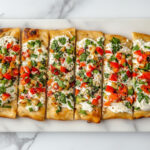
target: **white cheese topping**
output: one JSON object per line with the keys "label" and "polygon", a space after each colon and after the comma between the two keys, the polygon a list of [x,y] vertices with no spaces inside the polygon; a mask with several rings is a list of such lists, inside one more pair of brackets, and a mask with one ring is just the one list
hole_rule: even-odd
{"label": "white cheese topping", "polygon": [[87,103],[88,102],[83,102],[81,103],[80,103],[82,107],[82,109],[90,112],[93,110],[92,105]]}

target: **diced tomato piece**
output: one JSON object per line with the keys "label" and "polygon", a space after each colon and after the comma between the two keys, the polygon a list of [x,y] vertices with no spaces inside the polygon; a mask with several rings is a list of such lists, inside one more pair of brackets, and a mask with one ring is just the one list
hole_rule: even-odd
{"label": "diced tomato piece", "polygon": [[30,74],[28,73],[23,73],[25,74],[21,74],[20,77],[23,78],[27,78],[28,77],[29,79]]}
{"label": "diced tomato piece", "polygon": [[12,57],[8,56],[7,55],[4,59],[5,61],[10,62],[12,61]]}
{"label": "diced tomato piece", "polygon": [[103,49],[99,48],[101,47],[96,47],[96,51],[101,55],[103,55],[104,52]]}
{"label": "diced tomato piece", "polygon": [[35,88],[31,88],[30,91],[31,94],[36,94],[37,92]]}
{"label": "diced tomato piece", "polygon": [[37,74],[41,73],[40,72],[37,68],[33,67],[32,66],[31,73]]}
{"label": "diced tomato piece", "polygon": [[133,53],[137,55],[142,55],[142,51],[140,50],[138,50]]}
{"label": "diced tomato piece", "polygon": [[37,88],[36,89],[37,94],[38,93],[45,92],[46,89],[44,88],[39,87]]}
{"label": "diced tomato piece", "polygon": [[99,99],[102,97],[100,96],[95,97],[98,99]]}
{"label": "diced tomato piece", "polygon": [[98,105],[99,103],[99,99],[96,98],[92,100],[92,104],[94,105]]}
{"label": "diced tomato piece", "polygon": [[55,75],[59,75],[59,72],[54,66],[50,65],[50,69],[53,74]]}
{"label": "diced tomato piece", "polygon": [[3,93],[2,95],[2,99],[3,101],[7,100],[10,96],[11,95],[7,93]]}
{"label": "diced tomato piece", "polygon": [[150,94],[150,86],[148,85],[142,85],[141,88],[145,93]]}
{"label": "diced tomato piece", "polygon": [[0,54],[0,60],[4,59],[3,58],[3,55]]}
{"label": "diced tomato piece", "polygon": [[53,93],[51,90],[47,92],[47,96],[51,96]]}
{"label": "diced tomato piece", "polygon": [[17,68],[14,68],[13,70],[13,74],[14,76],[18,76],[19,72]]}
{"label": "diced tomato piece", "polygon": [[113,93],[114,93],[115,89],[111,86],[107,85],[105,90],[108,92]]}
{"label": "diced tomato piece", "polygon": [[86,65],[86,63],[85,62],[81,62],[80,65],[80,67],[85,67]]}
{"label": "diced tomato piece", "polygon": [[30,57],[30,54],[26,51],[27,52],[22,52],[23,57]]}
{"label": "diced tomato piece", "polygon": [[113,73],[110,77],[110,80],[113,81],[117,81],[118,77],[117,73]]}
{"label": "diced tomato piece", "polygon": [[145,72],[141,75],[143,76],[138,77],[142,79],[146,79],[150,80],[150,72]]}
{"label": "diced tomato piece", "polygon": [[134,100],[133,101],[133,97],[128,97],[126,98],[127,100],[128,101],[131,103],[129,104],[133,104]]}
{"label": "diced tomato piece", "polygon": [[7,44],[7,49],[11,48],[12,44],[10,43]]}
{"label": "diced tomato piece", "polygon": [[111,93],[111,95],[109,97],[109,101],[111,102],[118,101],[120,99],[117,93]]}
{"label": "diced tomato piece", "polygon": [[87,84],[87,82],[86,84],[85,82],[81,84],[81,89],[82,87],[86,88]]}
{"label": "diced tomato piece", "polygon": [[79,50],[78,49],[78,54],[79,56],[86,51],[82,48]]}
{"label": "diced tomato piece", "polygon": [[20,45],[14,45],[12,48],[13,51],[18,52],[20,49]]}
{"label": "diced tomato piece", "polygon": [[133,77],[136,77],[138,74],[134,72],[132,74]]}
{"label": "diced tomato piece", "polygon": [[132,77],[132,72],[129,71],[129,69],[126,73],[128,77]]}
{"label": "diced tomato piece", "polygon": [[116,54],[116,57],[119,61],[122,57],[122,53],[117,52],[119,53]]}
{"label": "diced tomato piece", "polygon": [[105,103],[104,101],[104,106],[110,106],[111,102],[112,101],[106,101]]}
{"label": "diced tomato piece", "polygon": [[114,68],[119,68],[119,64],[115,62],[110,62],[110,66]]}
{"label": "diced tomato piece", "polygon": [[53,89],[57,90],[59,87],[58,83],[55,82],[53,85]]}
{"label": "diced tomato piece", "polygon": [[21,84],[24,85],[30,82],[30,78],[24,78],[21,80]]}
{"label": "diced tomato piece", "polygon": [[7,80],[11,80],[12,76],[10,74],[6,73],[2,75],[4,76],[3,77],[7,79]]}
{"label": "diced tomato piece", "polygon": [[89,77],[92,77],[92,75],[91,71],[87,72],[86,71],[86,75]]}
{"label": "diced tomato piece", "polygon": [[24,99],[25,97],[21,95],[20,96],[19,98],[21,99]]}
{"label": "diced tomato piece", "polygon": [[60,70],[61,72],[66,73],[69,71],[64,67],[62,66],[61,65]]}
{"label": "diced tomato piece", "polygon": [[78,58],[76,61],[79,65],[80,61]]}
{"label": "diced tomato piece", "polygon": [[96,66],[89,65],[90,72],[91,71],[92,71],[96,69]]}
{"label": "diced tomato piece", "polygon": [[126,96],[128,92],[127,87],[126,86],[122,84],[119,88],[118,91],[118,93],[122,96]]}
{"label": "diced tomato piece", "polygon": [[105,50],[106,55],[107,53],[111,53],[109,54],[113,53],[109,50]]}
{"label": "diced tomato piece", "polygon": [[30,68],[27,66],[22,66],[20,70],[20,72],[21,74],[26,73],[30,74]]}
{"label": "diced tomato piece", "polygon": [[79,89],[75,89],[75,96],[77,96],[80,91]]}

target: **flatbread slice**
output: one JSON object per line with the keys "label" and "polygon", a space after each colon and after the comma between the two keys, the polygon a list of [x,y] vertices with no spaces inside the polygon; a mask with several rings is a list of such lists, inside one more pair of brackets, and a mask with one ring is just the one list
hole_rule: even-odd
{"label": "flatbread slice", "polygon": [[19,71],[18,70],[19,66],[20,48],[20,29],[18,28],[1,28],[0,31],[0,117],[15,118],[16,118],[17,106],[17,97],[18,79],[18,75]]}
{"label": "flatbread slice", "polygon": [[132,34],[133,42],[133,47],[132,51],[133,57],[133,82],[135,94],[134,111],[134,118],[149,117],[150,117],[150,35],[148,35],[146,34],[133,32]]}
{"label": "flatbread slice", "polygon": [[18,115],[21,117],[28,117],[37,120],[44,120],[45,116],[46,88],[46,76],[48,57],[48,44],[49,38],[48,31],[46,30],[36,29],[26,28],[23,30],[22,37],[22,55],[21,60],[22,62],[20,70],[19,94],[18,109]]}
{"label": "flatbread slice", "polygon": [[117,118],[128,119],[132,119],[132,110],[133,98],[132,77],[132,57],[131,52],[132,42],[125,37],[118,35],[114,35],[106,34],[105,37],[105,54],[104,59],[103,78],[104,78],[103,85],[103,119],[112,119]]}
{"label": "flatbread slice", "polygon": [[76,54],[76,71],[75,69],[76,75],[76,84],[75,95],[76,99],[75,110],[75,120],[86,120],[89,122],[99,123],[101,119],[101,97],[102,77],[102,63],[103,47],[104,37],[102,32],[96,31],[88,31],[78,30],[77,33]]}
{"label": "flatbread slice", "polygon": [[48,87],[47,94],[48,99],[47,104],[47,112],[46,117],[47,119],[62,120],[73,120],[74,110],[74,86],[75,82],[74,77],[74,70],[75,50],[75,29],[73,28],[68,28],[70,29],[58,30],[53,30],[49,32],[50,36],[50,46],[49,51],[50,49],[49,58],[48,81],[47,84]]}

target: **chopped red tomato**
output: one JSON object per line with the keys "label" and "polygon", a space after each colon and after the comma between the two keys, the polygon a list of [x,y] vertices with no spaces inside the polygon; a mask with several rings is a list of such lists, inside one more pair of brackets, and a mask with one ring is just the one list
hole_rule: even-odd
{"label": "chopped red tomato", "polygon": [[12,61],[12,57],[8,56],[7,55],[4,59],[5,61],[10,62]]}
{"label": "chopped red tomato", "polygon": [[112,101],[106,101],[105,103],[104,101],[104,106],[110,106],[111,102]]}
{"label": "chopped red tomato", "polygon": [[10,96],[11,95],[7,93],[3,93],[2,95],[2,99],[3,101],[7,100]]}
{"label": "chopped red tomato", "polygon": [[79,65],[80,61],[78,58],[76,61]]}
{"label": "chopped red tomato", "polygon": [[114,93],[115,89],[111,86],[107,85],[106,87],[106,91],[112,93]]}
{"label": "chopped red tomato", "polygon": [[79,57],[81,54],[85,52],[85,51],[82,47],[78,52]]}
{"label": "chopped red tomato", "polygon": [[47,92],[47,96],[51,96],[53,92],[51,90]]}
{"label": "chopped red tomato", "polygon": [[81,62],[80,65],[80,67],[85,67],[86,65],[86,63],[85,62]]}
{"label": "chopped red tomato", "polygon": [[87,72],[86,71],[86,75],[89,77],[92,77],[92,75],[91,71]]}
{"label": "chopped red tomato", "polygon": [[30,68],[27,66],[22,66],[20,70],[20,72],[21,74],[26,73],[30,74]]}
{"label": "chopped red tomato", "polygon": [[92,71],[97,67],[95,66],[89,65],[90,72],[91,71]]}
{"label": "chopped red tomato", "polygon": [[59,72],[54,66],[50,65],[50,69],[53,74],[55,75],[59,75]]}
{"label": "chopped red tomato", "polygon": [[27,52],[22,52],[22,56],[25,57],[30,57],[30,54]]}
{"label": "chopped red tomato", "polygon": [[24,78],[21,80],[21,84],[24,85],[30,82],[30,78]]}
{"label": "chopped red tomato", "polygon": [[114,68],[119,68],[119,64],[115,62],[110,62],[110,66]]}
{"label": "chopped red tomato", "polygon": [[62,66],[61,65],[60,70],[61,72],[66,73],[69,71],[64,67]]}
{"label": "chopped red tomato", "polygon": [[140,50],[138,50],[133,53],[137,55],[142,55],[142,51]]}
{"label": "chopped red tomato", "polygon": [[13,51],[18,52],[20,49],[20,45],[14,45],[12,48]]}
{"label": "chopped red tomato", "polygon": [[11,48],[12,44],[10,43],[7,44],[7,49]]}
{"label": "chopped red tomato", "polygon": [[25,97],[21,95],[20,96],[19,98],[21,99],[24,99]]}
{"label": "chopped red tomato", "polygon": [[126,96],[128,92],[127,87],[126,86],[122,84],[119,88],[118,91],[119,95],[124,96]]}
{"label": "chopped red tomato", "polygon": [[99,103],[99,99],[96,98],[92,100],[92,104],[94,105],[98,105]]}
{"label": "chopped red tomato", "polygon": [[40,72],[37,68],[33,67],[32,66],[31,72],[35,74],[39,74]]}
{"label": "chopped red tomato", "polygon": [[119,53],[116,54],[116,57],[119,61],[122,57],[122,53],[117,52]]}
{"label": "chopped red tomato", "polygon": [[150,85],[142,85],[141,88],[145,93],[150,94]]}
{"label": "chopped red tomato", "polygon": [[35,88],[31,88],[30,91],[31,94],[36,94],[36,89]]}
{"label": "chopped red tomato", "polygon": [[59,87],[58,83],[55,82],[53,85],[53,89],[57,90]]}
{"label": "chopped red tomato", "polygon": [[101,47],[96,47],[96,51],[101,55],[103,55],[104,52],[103,49],[99,48]]}
{"label": "chopped red tomato", "polygon": [[109,50],[105,50],[105,53],[113,53]]}
{"label": "chopped red tomato", "polygon": [[46,89],[44,88],[39,87],[37,88],[36,89],[37,94],[38,93],[45,92]]}
{"label": "chopped red tomato", "polygon": [[3,77],[7,79],[7,80],[11,80],[12,76],[10,74],[6,73],[2,75],[4,76]]}
{"label": "chopped red tomato", "polygon": [[81,90],[75,89],[75,96],[77,96],[80,91]]}
{"label": "chopped red tomato", "polygon": [[86,88],[87,84],[87,82],[86,84],[85,82],[81,84],[81,89],[82,87]]}
{"label": "chopped red tomato", "polygon": [[120,99],[117,93],[111,93],[111,95],[109,95],[109,101],[111,102],[118,101]]}
{"label": "chopped red tomato", "polygon": [[146,79],[150,80],[150,72],[145,72],[141,75],[143,76],[138,77],[142,79]]}
{"label": "chopped red tomato", "polygon": [[110,80],[113,81],[117,81],[118,77],[117,73],[113,73],[110,77]]}
{"label": "chopped red tomato", "polygon": [[129,71],[129,69],[126,73],[128,77],[132,77],[132,72]]}
{"label": "chopped red tomato", "polygon": [[127,101],[131,102],[129,103],[132,104],[133,104],[134,101],[132,97],[127,97],[127,99],[126,97]]}
{"label": "chopped red tomato", "polygon": [[19,72],[17,68],[14,68],[13,70],[13,74],[14,76],[18,76]]}
{"label": "chopped red tomato", "polygon": [[21,74],[20,77],[23,78],[29,78],[30,74],[28,73],[23,73],[25,74]]}
{"label": "chopped red tomato", "polygon": [[134,72],[132,74],[133,77],[136,77],[138,74]]}

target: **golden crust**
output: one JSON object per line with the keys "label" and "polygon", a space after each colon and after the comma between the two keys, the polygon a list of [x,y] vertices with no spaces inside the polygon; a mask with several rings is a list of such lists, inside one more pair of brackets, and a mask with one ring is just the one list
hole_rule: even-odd
{"label": "golden crust", "polygon": [[[129,113],[124,112],[123,114],[123,112],[117,113],[115,113],[106,108],[103,108],[102,111],[102,117],[104,120],[107,119],[113,119],[117,118],[124,119],[128,119],[132,120],[133,119],[133,115]],[[132,48],[132,41],[127,39],[126,37],[119,35],[105,34],[105,39],[104,46],[106,47],[107,44],[109,44],[113,37],[118,38],[122,44],[123,44],[130,49]],[[107,84],[107,80],[104,79],[103,84],[106,82]],[[103,71],[103,75],[104,77],[104,72],[106,71]],[[107,61],[107,59],[106,59],[103,61]],[[105,70],[104,68],[103,70]]]}
{"label": "golden crust", "polygon": [[[46,117],[47,119],[62,120],[73,120],[74,110],[70,110],[66,108],[62,108],[61,111],[62,112],[56,113],[57,108],[56,105],[52,105],[51,102],[52,101],[51,98],[48,98],[47,104],[47,108]],[[51,30],[49,31],[50,39],[52,39],[56,37],[56,36],[60,36],[65,35],[69,37],[69,38],[73,38],[71,37],[75,36],[75,28],[67,28],[69,29],[57,30]]]}
{"label": "golden crust", "polygon": [[19,40],[20,38],[20,28],[1,28],[0,31],[0,37],[7,36],[12,36],[17,39]]}
{"label": "golden crust", "polygon": [[67,28],[69,29],[57,30],[51,30],[49,31],[50,39],[51,39],[57,36],[65,35],[71,38],[73,36],[75,36],[75,28]]}
{"label": "golden crust", "polygon": [[35,111],[31,112],[25,108],[26,107],[22,104],[19,104],[18,109],[18,116],[21,117],[28,117],[35,120],[43,121],[45,118],[45,107],[43,104],[42,108],[41,106],[39,110],[34,112]]}
{"label": "golden crust", "polygon": [[85,38],[90,38],[94,40],[97,40],[98,37],[102,37],[104,34],[102,32],[98,31],[93,31],[81,30],[77,30],[77,41],[79,41]]}
{"label": "golden crust", "polygon": [[[87,112],[87,115],[81,114],[79,111],[81,107],[81,105],[80,104],[76,104],[75,107],[75,120],[87,120],[89,122],[99,123],[101,119],[101,106],[95,106],[92,112]],[[93,31],[81,30],[77,30],[77,42],[80,41],[85,38],[90,38],[94,40],[97,40],[97,38],[102,37],[104,34],[102,32],[98,31]],[[76,47],[76,51],[78,50]],[[77,45],[76,46],[77,48]]]}
{"label": "golden crust", "polygon": [[60,120],[73,120],[74,111],[72,110],[70,110],[66,108],[62,108],[61,112],[57,113],[56,114],[57,107],[56,106],[52,106],[50,100],[48,100],[47,105],[47,112],[46,117],[47,119]]}
{"label": "golden crust", "polygon": [[145,42],[149,42],[150,40],[150,35],[136,32],[133,32],[132,35],[133,40],[140,39],[144,40]]}
{"label": "golden crust", "polygon": [[116,113],[113,112],[108,109],[107,108],[104,112],[103,110],[102,116],[104,120],[109,119],[128,119],[132,120],[133,119],[133,115],[129,113],[124,112]]}
{"label": "golden crust", "polygon": [[49,39],[48,30],[38,29],[26,28],[23,30],[22,37],[22,43],[25,43],[30,40],[41,40],[46,48],[47,46],[48,48]]}
{"label": "golden crust", "polygon": [[136,119],[140,118],[145,117],[145,118],[150,117],[150,111],[134,111],[134,116],[133,114],[134,119]]}
{"label": "golden crust", "polygon": [[87,115],[81,114],[77,111],[81,109],[78,108],[80,108],[79,104],[78,106],[75,107],[77,107],[75,111],[75,120],[85,120],[89,122],[100,123],[101,119],[101,108],[99,107],[94,108],[92,112],[88,112]]}
{"label": "golden crust", "polygon": [[[10,108],[4,108],[0,107],[0,117],[12,118],[16,118],[17,108],[17,94],[13,101],[12,101],[8,104],[12,107]],[[6,36],[12,36],[18,40],[20,40],[20,29],[18,28],[1,28],[0,31],[0,38]],[[16,91],[18,88],[17,84],[15,87]],[[19,42],[20,44],[20,41]]]}
{"label": "golden crust", "polygon": [[107,46],[105,45],[109,44],[113,37],[114,37],[119,39],[121,43],[125,43],[125,44],[128,48],[132,48],[132,41],[123,36],[119,35],[115,35],[114,33],[114,35],[110,34],[105,34],[105,38],[104,45]]}

